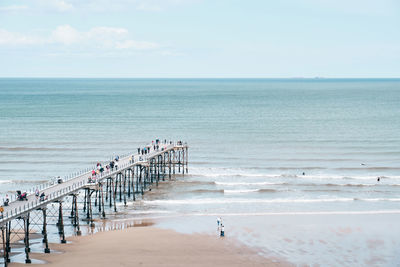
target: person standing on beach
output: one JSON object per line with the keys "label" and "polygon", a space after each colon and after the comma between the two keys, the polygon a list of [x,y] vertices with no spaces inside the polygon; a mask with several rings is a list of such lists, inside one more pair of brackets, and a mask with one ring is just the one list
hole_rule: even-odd
{"label": "person standing on beach", "polygon": [[219,227],[221,223],[221,219],[219,216],[217,219],[217,226]]}
{"label": "person standing on beach", "polygon": [[221,224],[221,228],[220,235],[222,237],[224,237],[224,225]]}

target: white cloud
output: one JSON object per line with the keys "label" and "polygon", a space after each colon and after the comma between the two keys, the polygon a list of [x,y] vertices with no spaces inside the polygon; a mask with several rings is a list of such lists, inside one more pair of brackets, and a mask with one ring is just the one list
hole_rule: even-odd
{"label": "white cloud", "polygon": [[0,6],[0,12],[3,11],[7,12],[8,11],[18,11],[25,10],[29,7],[25,5],[11,5],[9,6]]}
{"label": "white cloud", "polygon": [[149,4],[151,3],[141,2],[143,3],[139,3],[136,8],[137,10],[150,11],[161,11],[162,9],[162,7],[158,4]]}
{"label": "white cloud", "polygon": [[66,45],[70,45],[79,42],[81,38],[81,34],[76,30],[70,26],[68,25],[64,25],[57,27],[52,33],[51,40],[57,43],[65,44]]}
{"label": "white cloud", "polygon": [[70,49],[86,50],[101,49],[105,51],[109,51],[114,50],[118,51],[123,50],[151,50],[158,49],[162,46],[153,42],[133,40],[129,34],[128,30],[123,28],[107,27],[96,27],[92,28],[87,31],[79,31],[69,25],[60,25],[47,36],[34,36],[26,34],[10,32],[0,28],[0,45],[6,45],[17,46],[15,45],[26,46],[49,45],[55,44],[64,46]]}
{"label": "white cloud", "polygon": [[41,38],[33,36],[10,32],[6,30],[2,29],[0,29],[0,45],[33,45],[42,44],[46,41]]}
{"label": "white cloud", "polygon": [[122,42],[117,42],[115,47],[118,49],[133,49],[142,50],[155,49],[159,47],[159,45],[155,43],[150,42],[138,41],[131,40],[127,40]]}
{"label": "white cloud", "polygon": [[71,11],[74,7],[71,3],[63,0],[38,0],[38,3],[42,8],[54,10],[61,12]]}

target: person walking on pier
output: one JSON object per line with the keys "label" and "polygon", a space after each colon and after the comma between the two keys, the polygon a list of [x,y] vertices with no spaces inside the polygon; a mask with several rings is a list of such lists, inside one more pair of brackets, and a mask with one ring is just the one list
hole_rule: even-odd
{"label": "person walking on pier", "polygon": [[114,165],[116,170],[118,170],[118,160],[117,162],[116,160]]}

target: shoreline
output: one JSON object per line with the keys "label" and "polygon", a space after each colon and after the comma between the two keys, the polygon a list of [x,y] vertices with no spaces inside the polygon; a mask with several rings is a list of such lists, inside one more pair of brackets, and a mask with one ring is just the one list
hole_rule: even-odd
{"label": "shoreline", "polygon": [[[68,237],[68,244],[51,244],[52,251],[59,251],[52,254],[32,253],[30,258],[46,262],[45,267],[89,266],[154,266],[250,266],[266,266],[276,267],[293,265],[278,259],[259,256],[256,251],[242,244],[232,237],[226,237],[222,238],[204,234],[184,234],[169,230],[162,229],[145,224],[118,230],[100,232],[90,235]],[[21,263],[11,263],[10,266],[27,266]]]}

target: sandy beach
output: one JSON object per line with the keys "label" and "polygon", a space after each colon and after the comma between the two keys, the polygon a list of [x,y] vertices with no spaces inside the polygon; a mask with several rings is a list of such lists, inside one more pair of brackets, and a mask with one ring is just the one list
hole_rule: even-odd
{"label": "sandy beach", "polygon": [[[52,244],[51,248],[63,253],[41,254],[31,254],[32,258],[48,261],[47,267],[80,266],[94,266],[98,267],[103,266],[290,266],[289,264],[273,259],[268,259],[258,256],[256,252],[237,244],[235,240],[228,237],[222,238],[197,234],[190,235],[177,233],[171,230],[160,229],[153,227],[134,227],[121,230],[109,231],[81,237],[70,237],[67,245]],[[26,266],[25,264],[13,263],[9,266]]]}

